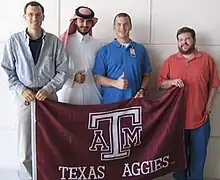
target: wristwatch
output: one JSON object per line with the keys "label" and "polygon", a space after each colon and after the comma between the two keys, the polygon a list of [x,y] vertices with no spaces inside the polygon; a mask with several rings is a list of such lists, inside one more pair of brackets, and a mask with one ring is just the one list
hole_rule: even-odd
{"label": "wristwatch", "polygon": [[145,94],[147,91],[145,88],[140,88],[139,91],[142,90],[144,91]]}

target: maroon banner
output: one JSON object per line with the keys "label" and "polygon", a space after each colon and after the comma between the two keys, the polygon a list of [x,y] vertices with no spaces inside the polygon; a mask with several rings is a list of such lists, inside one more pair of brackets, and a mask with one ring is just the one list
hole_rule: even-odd
{"label": "maroon banner", "polygon": [[91,179],[118,180],[124,179],[129,180],[149,180],[166,174],[171,172],[185,168],[184,139],[184,128],[185,110],[184,106],[183,89],[176,88],[169,91],[163,96],[155,101],[146,100],[142,98],[123,101],[118,103],[103,105],[72,105],[50,101],[40,102],[36,102],[36,126],[36,152],[37,180],[58,180]]}

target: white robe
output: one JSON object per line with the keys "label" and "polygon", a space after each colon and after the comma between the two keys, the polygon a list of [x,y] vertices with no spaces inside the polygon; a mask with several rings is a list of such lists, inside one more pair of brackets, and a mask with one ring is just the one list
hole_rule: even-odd
{"label": "white robe", "polygon": [[[69,77],[67,81],[63,87],[58,93],[59,101],[64,103],[84,105],[91,104],[100,104],[101,95],[95,82],[93,77],[92,70],[97,52],[101,46],[101,43],[88,34],[83,36],[77,31],[76,33],[68,37],[67,47],[67,51],[70,57],[69,66]],[[81,84],[80,83],[74,82],[74,78],[75,74],[80,71],[85,71],[85,82]]]}

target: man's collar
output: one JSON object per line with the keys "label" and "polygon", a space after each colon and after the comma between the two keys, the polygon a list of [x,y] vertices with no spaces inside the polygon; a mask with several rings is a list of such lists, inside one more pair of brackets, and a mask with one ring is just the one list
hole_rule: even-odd
{"label": "man's collar", "polygon": [[80,32],[76,31],[75,34],[77,40],[81,42],[87,42],[88,41],[90,37],[89,33],[85,34],[87,35],[82,35]]}
{"label": "man's collar", "polygon": [[[118,47],[122,47],[122,44],[117,41],[117,39],[114,39],[113,43],[116,47],[120,48]],[[129,43],[129,46],[126,48],[132,47],[133,48],[135,43],[133,43],[135,42],[131,40],[127,43]]]}
{"label": "man's collar", "polygon": [[[30,40],[31,39],[27,31],[27,27],[24,31],[24,35],[26,39]],[[42,39],[45,39],[46,33],[46,32],[43,28],[42,30]]]}
{"label": "man's collar", "polygon": [[[196,50],[194,53],[194,58],[202,57],[200,56],[203,54],[200,54],[202,53]],[[184,57],[179,51],[177,54],[177,58],[179,58],[179,59],[183,57]]]}

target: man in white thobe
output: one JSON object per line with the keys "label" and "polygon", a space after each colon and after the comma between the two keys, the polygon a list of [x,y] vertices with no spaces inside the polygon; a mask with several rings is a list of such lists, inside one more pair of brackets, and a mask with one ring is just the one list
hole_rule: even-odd
{"label": "man in white thobe", "polygon": [[101,96],[99,92],[98,88],[93,77],[92,70],[97,52],[101,46],[100,42],[91,36],[92,32],[92,29],[97,22],[98,19],[94,17],[94,12],[90,8],[83,6],[79,6],[75,11],[75,13],[72,19],[69,27],[60,37],[60,39],[63,43],[66,48],[68,53],[70,57],[69,66],[69,77],[66,83],[63,87],[59,94],[59,101],[62,102],[72,104],[78,104],[82,105],[87,104],[100,104],[100,100]]}

